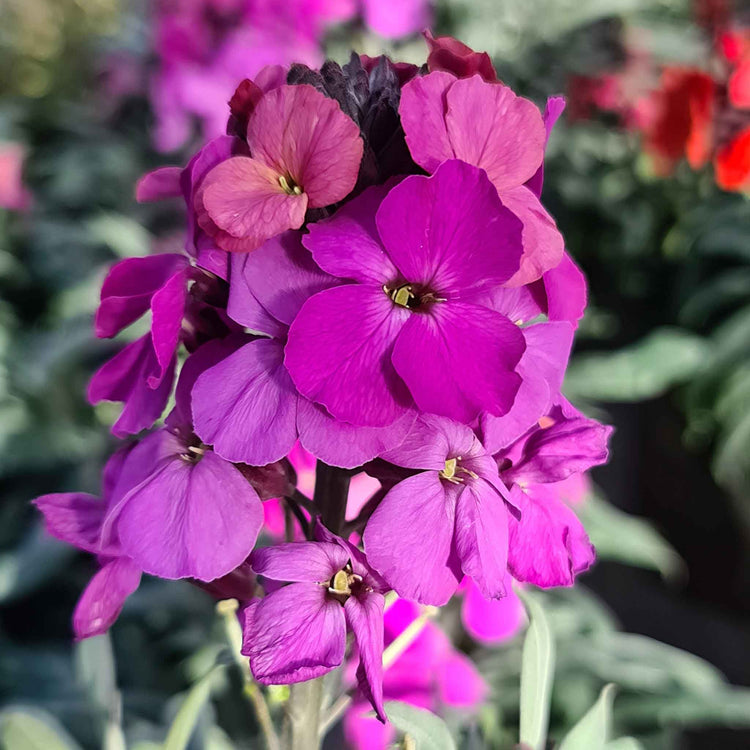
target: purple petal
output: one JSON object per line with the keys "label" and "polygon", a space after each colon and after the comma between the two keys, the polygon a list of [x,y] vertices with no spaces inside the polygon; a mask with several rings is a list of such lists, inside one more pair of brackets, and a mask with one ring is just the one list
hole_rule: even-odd
{"label": "purple petal", "polygon": [[302,246],[299,233],[289,231],[267,241],[253,253],[236,256],[232,262],[232,283],[230,287],[229,313],[231,317],[244,325],[253,327],[235,315],[241,313],[243,299],[250,295],[274,318],[287,326],[292,323],[303,303],[312,295],[333,285],[335,281],[315,264],[309,251]]}
{"label": "purple petal", "polygon": [[406,309],[395,306],[381,288],[374,286],[348,285],[326,290],[311,297],[303,306],[290,329],[285,359],[285,363],[298,390],[309,399],[323,404],[334,417],[356,424],[372,426],[383,426],[391,423],[404,414],[409,405],[409,394],[390,363],[391,353],[397,333],[410,313]]}
{"label": "purple petal", "polygon": [[349,558],[347,553],[339,544],[328,542],[295,542],[257,549],[251,554],[250,563],[255,573],[276,581],[291,582],[328,583],[335,573],[344,568]]}
{"label": "purple petal", "polygon": [[127,597],[137,589],[140,583],[141,571],[128,557],[120,557],[108,562],[96,573],[87,586],[78,602],[73,615],[73,625],[76,641],[105,633],[117,619]]}
{"label": "purple petal", "polygon": [[452,650],[437,666],[437,680],[440,700],[441,704],[465,710],[475,708],[485,700],[489,693],[489,688],[474,664],[469,658],[460,652]]}
{"label": "purple petal", "polygon": [[54,537],[85,551],[96,554],[100,551],[100,532],[107,506],[100,498],[84,493],[60,493],[44,495],[36,499],[32,503],[43,513],[46,531]]}
{"label": "purple petal", "polygon": [[508,550],[508,512],[504,501],[494,488],[480,478],[467,484],[458,498],[456,512],[455,541],[463,572],[474,580],[484,596],[493,599],[502,597],[506,593],[504,582],[507,568]]}
{"label": "purple petal", "polygon": [[484,597],[477,585],[468,578],[461,613],[463,623],[467,631],[475,640],[485,644],[497,644],[508,640],[518,633],[525,620],[525,610],[512,587],[512,578],[506,573],[505,581],[506,597],[489,600]]}
{"label": "purple petal", "polygon": [[[564,98],[558,96],[548,98],[543,116],[546,133],[546,140],[548,141],[555,123],[565,109],[566,103]],[[526,187],[534,193],[537,197],[541,196],[543,184],[544,172],[544,164],[542,163],[537,171],[526,183]]]}
{"label": "purple petal", "polygon": [[357,680],[359,689],[367,698],[373,706],[380,721],[385,723],[386,719],[383,703],[383,664],[384,634],[383,617],[384,599],[382,595],[373,593],[361,597],[351,596],[345,603],[346,620],[354,635],[358,649],[360,662],[357,671]]}
{"label": "purple petal", "polygon": [[373,282],[379,285],[389,282],[397,276],[397,271],[381,244],[375,220],[376,213],[388,190],[388,185],[371,187],[343,206],[330,218],[308,225],[309,233],[301,239],[305,247],[311,251],[316,262],[325,271],[336,276],[363,282]]}
{"label": "purple petal", "polygon": [[242,563],[252,550],[263,520],[261,503],[255,491],[236,468],[208,450],[195,464],[177,455],[163,460],[154,473],[129,493],[122,502],[117,521],[122,548],[145,572],[169,579],[191,577],[207,582],[227,574]]}
{"label": "purple petal", "polygon": [[471,423],[483,411],[499,414],[506,413],[512,405],[522,379],[514,370],[524,351],[524,338],[519,328],[502,315],[486,308],[456,301],[435,304],[429,314],[412,314],[397,337],[392,359],[395,369],[407,385],[417,405],[424,411],[443,415],[464,423]]}
{"label": "purple petal", "polygon": [[391,424],[381,427],[364,427],[337,420],[329,415],[324,408],[302,397],[298,403],[297,424],[300,440],[304,448],[328,465],[351,469],[362,465],[380,456],[393,447],[403,443],[414,421],[416,413],[408,412]]}
{"label": "purple petal", "polygon": [[522,511],[520,521],[512,517],[509,522],[510,533],[508,567],[515,579],[543,587],[573,585],[575,575],[588,569],[595,559],[595,552],[582,525],[572,510],[559,499],[554,491],[542,485],[530,485],[525,491],[514,485],[512,492],[513,503]]}
{"label": "purple petal", "polygon": [[180,197],[181,193],[180,180],[182,171],[181,167],[162,167],[146,174],[140,178],[136,186],[136,199],[139,203],[159,201],[168,198]]}
{"label": "purple petal", "polygon": [[441,606],[447,602],[455,591],[461,578],[460,565],[453,549],[453,542],[456,506],[456,494],[454,486],[445,487],[435,471],[427,471],[408,478],[395,486],[386,496],[368,522],[363,536],[368,561],[401,596],[426,604]]}
{"label": "purple petal", "polygon": [[178,347],[187,298],[187,280],[185,274],[181,271],[172,276],[153,296],[151,300],[152,319],[151,334],[154,350],[159,367],[158,373],[148,378],[148,386],[155,389],[164,377],[169,368]]}
{"label": "purple petal", "polygon": [[148,310],[152,296],[170,279],[175,272],[186,266],[187,260],[184,256],[177,254],[162,254],[151,256],[125,259],[113,265],[102,284],[101,295],[101,302],[96,314],[95,327],[97,338],[110,338],[136,320]]}
{"label": "purple petal", "polygon": [[196,434],[207,444],[212,445],[218,454],[229,461],[246,463],[252,465],[265,465],[281,459],[289,453],[297,438],[296,426],[298,394],[283,363],[283,343],[273,339],[257,339],[250,342],[199,376],[192,391],[192,409]]}
{"label": "purple petal", "polygon": [[543,275],[542,282],[547,300],[547,313],[550,320],[565,320],[577,327],[578,322],[583,316],[587,301],[586,278],[568,253],[565,253],[560,263],[554,268],[548,271]]}
{"label": "purple petal", "polygon": [[506,282],[518,269],[522,251],[521,234],[522,224],[502,203],[484,171],[458,160],[450,160],[442,164],[432,177],[411,176],[393,188],[382,202],[376,217],[379,233],[387,252],[407,282],[424,285],[440,296],[453,296],[471,289]]}
{"label": "purple petal", "polygon": [[242,653],[249,657],[251,669],[256,680],[262,684],[286,684],[310,680],[327,673],[342,663],[346,644],[346,627],[343,607],[336,601],[327,600],[325,587],[307,583],[293,583],[246,607],[244,614],[244,633]]}
{"label": "purple petal", "polygon": [[163,412],[172,388],[176,358],[172,360],[156,389],[149,388],[148,379],[158,376],[160,369],[154,352],[150,334],[144,336],[129,344],[105,364],[93,375],[88,388],[88,398],[91,404],[95,404],[103,400],[124,402],[124,409],[112,428],[112,434],[121,438],[131,434],[135,434],[153,425]]}
{"label": "purple petal", "polygon": [[391,39],[398,39],[418,32],[431,25],[431,4],[425,0],[401,0],[397,3],[382,2],[382,0],[363,0],[364,19],[367,26],[377,34],[383,37]]}

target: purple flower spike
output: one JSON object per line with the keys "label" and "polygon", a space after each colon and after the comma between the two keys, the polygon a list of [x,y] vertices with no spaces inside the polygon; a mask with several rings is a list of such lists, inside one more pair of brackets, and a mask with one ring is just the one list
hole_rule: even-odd
{"label": "purple flower spike", "polygon": [[418,420],[413,431],[400,447],[384,455],[384,459],[394,464],[421,471],[399,483],[389,491],[368,522],[363,538],[369,561],[399,594],[422,603],[441,606],[447,602],[456,590],[464,574],[471,576],[486,598],[499,598],[506,594],[504,583],[508,549],[508,491],[498,476],[497,466],[468,427],[437,417],[425,416]]}
{"label": "purple flower spike", "polygon": [[519,268],[521,224],[500,202],[484,171],[455,160],[442,164],[433,177],[411,176],[389,191],[372,218],[384,189],[373,188],[338,211],[332,219],[312,225],[303,241],[324,271],[355,282],[318,293],[306,301],[290,328],[285,363],[299,391],[324,406],[334,417],[354,424],[376,426],[394,422],[414,401],[419,409],[469,423],[482,411],[503,415],[511,406],[521,381],[514,370],[524,350],[523,334],[507,317],[484,306],[486,290],[507,281]]}
{"label": "purple flower spike", "polygon": [[388,590],[380,576],[372,570],[363,554],[352,545],[318,525],[315,533],[319,541],[289,543],[257,550],[250,557],[251,566],[256,573],[272,581],[289,583],[247,606],[244,611],[244,640],[242,653],[249,657],[252,674],[261,684],[287,684],[311,679],[325,674],[341,664],[345,655],[347,629],[353,632],[361,658],[357,674],[360,687],[372,704],[380,720],[384,722],[382,673],[384,591]]}

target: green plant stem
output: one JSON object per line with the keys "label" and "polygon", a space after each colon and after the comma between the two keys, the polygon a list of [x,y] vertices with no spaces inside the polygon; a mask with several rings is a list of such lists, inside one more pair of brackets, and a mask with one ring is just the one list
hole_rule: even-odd
{"label": "green plant stem", "polygon": [[311,680],[290,685],[290,696],[287,706],[287,719],[284,737],[284,750],[319,750],[321,743],[319,732],[320,715],[323,692],[323,677]]}

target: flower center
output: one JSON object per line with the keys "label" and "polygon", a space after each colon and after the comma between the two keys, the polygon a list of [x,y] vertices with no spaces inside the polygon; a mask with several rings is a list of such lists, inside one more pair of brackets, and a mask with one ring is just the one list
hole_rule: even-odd
{"label": "flower center", "polygon": [[187,442],[184,452],[180,454],[180,458],[185,462],[194,464],[199,462],[208,449],[196,436],[191,435]]}
{"label": "flower center", "polygon": [[363,580],[360,575],[353,573],[351,563],[347,563],[344,569],[337,571],[331,579],[328,585],[328,591],[331,596],[342,604],[359,588]]}
{"label": "flower center", "polygon": [[403,284],[383,285],[383,292],[397,305],[412,310],[423,310],[432,303],[446,301],[445,298],[440,298],[432,291],[418,288],[415,284],[408,283]]}
{"label": "flower center", "polygon": [[445,480],[453,484],[461,484],[465,481],[466,477],[470,477],[476,479],[478,475],[461,464],[462,457],[459,456],[454,458],[446,459],[444,467],[439,473],[440,478]]}
{"label": "flower center", "polygon": [[284,192],[288,195],[294,195],[298,196],[302,194],[303,190],[292,178],[281,174],[278,179],[279,184]]}

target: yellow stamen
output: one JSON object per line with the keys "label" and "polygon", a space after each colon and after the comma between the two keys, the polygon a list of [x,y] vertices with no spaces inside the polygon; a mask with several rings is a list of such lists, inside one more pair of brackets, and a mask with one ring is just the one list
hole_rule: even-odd
{"label": "yellow stamen", "polygon": [[301,195],[303,191],[301,187],[294,182],[291,178],[287,179],[287,176],[281,175],[278,179],[279,184],[284,192],[289,195]]}
{"label": "yellow stamen", "polygon": [[410,305],[411,301],[415,299],[411,285],[405,284],[393,289],[391,289],[385,285],[383,286],[383,290],[395,304],[408,308]]}
{"label": "yellow stamen", "polygon": [[456,476],[458,458],[446,459],[444,469],[439,472],[440,477],[454,483],[460,483],[461,480]]}
{"label": "yellow stamen", "polygon": [[346,570],[340,570],[333,577],[329,590],[331,593],[344,594],[351,594],[349,575]]}

